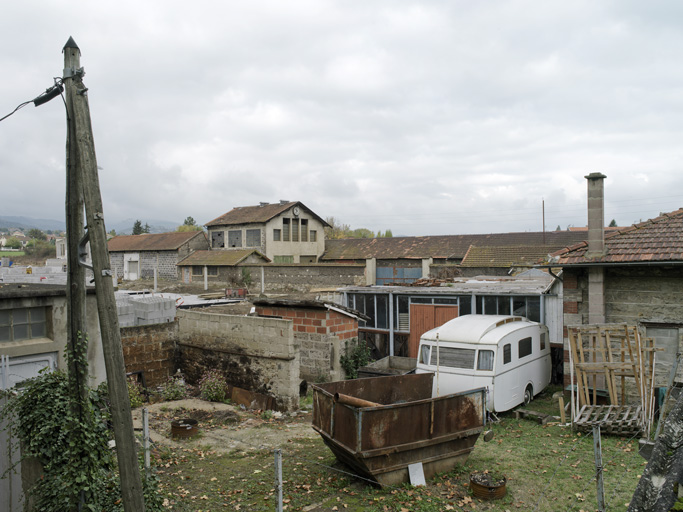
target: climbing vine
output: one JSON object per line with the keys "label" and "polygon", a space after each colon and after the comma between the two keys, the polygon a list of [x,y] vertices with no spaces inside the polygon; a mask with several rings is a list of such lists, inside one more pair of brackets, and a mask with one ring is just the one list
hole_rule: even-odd
{"label": "climbing vine", "polygon": [[[78,361],[69,368],[76,368],[81,376],[67,375],[61,371],[42,371],[38,377],[29,380],[19,394],[11,398],[0,412],[0,418],[5,419],[20,439],[22,446],[22,459],[33,458],[42,466],[43,473],[28,492],[34,503],[34,509],[44,511],[123,511],[115,457],[107,445],[113,434],[107,427],[110,417],[107,405],[107,396],[102,393],[102,387],[97,390],[84,387],[85,392],[80,392],[74,384],[78,377],[85,378],[87,367],[84,360]],[[143,483],[147,511],[163,510],[160,497],[157,492],[156,481],[154,476]],[[81,336],[68,357],[77,359],[86,357],[87,340]]]}

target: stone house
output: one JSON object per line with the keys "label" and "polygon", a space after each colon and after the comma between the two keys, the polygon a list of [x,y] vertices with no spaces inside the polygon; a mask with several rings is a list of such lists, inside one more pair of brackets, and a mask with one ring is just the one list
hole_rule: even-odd
{"label": "stone house", "polygon": [[257,206],[237,207],[206,224],[212,249],[231,250],[253,249],[259,252],[275,263],[316,263],[325,250],[325,241],[324,228],[329,225],[320,217],[300,202],[281,201],[277,204],[261,203]]}
{"label": "stone house", "polygon": [[189,232],[174,232],[157,234],[123,235],[112,238],[108,243],[111,265],[117,279],[132,280],[143,278],[154,278],[155,269],[159,278],[178,279],[177,263],[194,251],[208,249],[208,241],[203,231],[191,231]]}
{"label": "stone house", "polygon": [[[665,385],[677,353],[683,351],[683,208],[605,235],[604,224],[604,174],[594,173],[586,177],[588,181],[588,240],[553,254],[549,265],[562,268],[562,277],[564,284],[564,326],[588,324],[605,324],[624,323],[638,326],[642,335],[655,340],[656,346],[665,350],[657,353],[656,386]],[[568,350],[565,338],[565,382],[569,383]],[[678,376],[683,375],[683,369],[679,365]]]}
{"label": "stone house", "polygon": [[181,260],[178,264],[183,282],[188,284],[194,281],[202,281],[250,285],[252,281],[251,270],[245,268],[245,265],[261,265],[270,263],[270,260],[258,251],[253,249],[244,249],[231,251],[213,250],[204,250],[196,251]]}

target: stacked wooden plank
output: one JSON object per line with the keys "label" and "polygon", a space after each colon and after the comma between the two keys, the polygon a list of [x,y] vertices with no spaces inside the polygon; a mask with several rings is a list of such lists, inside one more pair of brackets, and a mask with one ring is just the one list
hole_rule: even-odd
{"label": "stacked wooden plank", "polygon": [[[652,339],[642,339],[636,326],[610,324],[606,325],[585,325],[568,327],[568,336],[576,386],[577,404],[573,418],[574,427],[581,430],[590,430],[594,424],[599,423],[604,431],[619,434],[635,434],[638,430],[649,435],[654,413],[654,376],[656,348]],[[604,389],[609,402],[607,407],[598,404],[599,389]]]}

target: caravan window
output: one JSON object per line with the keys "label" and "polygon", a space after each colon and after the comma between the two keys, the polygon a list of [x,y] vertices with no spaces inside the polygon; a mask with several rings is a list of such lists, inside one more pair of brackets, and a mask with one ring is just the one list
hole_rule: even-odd
{"label": "caravan window", "polygon": [[540,351],[545,350],[546,342],[546,333],[541,333],[540,338]]}
{"label": "caravan window", "polygon": [[502,363],[507,364],[511,362],[511,346],[510,344],[506,344],[503,348],[503,357],[504,359]]}
{"label": "caravan window", "polygon": [[489,371],[493,370],[494,352],[491,350],[479,350],[478,357],[477,370],[485,370]]}
{"label": "caravan window", "polygon": [[529,355],[532,353],[532,338],[528,337],[523,339],[519,341],[518,350],[519,357],[520,359]]}
{"label": "caravan window", "polygon": [[429,356],[430,346],[428,345],[422,345],[420,351],[420,355],[419,362],[423,364],[429,364]]}
{"label": "caravan window", "polygon": [[454,368],[467,369],[474,369],[475,350],[471,349],[437,347],[431,354],[431,365],[437,365],[437,352],[438,354],[438,364],[442,366],[446,366]]}

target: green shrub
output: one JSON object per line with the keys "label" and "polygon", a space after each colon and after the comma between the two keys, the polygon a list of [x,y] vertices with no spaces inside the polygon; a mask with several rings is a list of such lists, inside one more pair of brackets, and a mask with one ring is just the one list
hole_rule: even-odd
{"label": "green shrub", "polygon": [[222,402],[226,401],[228,392],[227,384],[222,374],[216,370],[208,370],[203,375],[199,382],[200,394],[201,398],[208,401],[218,402]]}
{"label": "green shrub", "polygon": [[173,376],[168,379],[167,383],[163,386],[161,392],[161,396],[163,400],[179,400],[185,398],[187,395],[187,389],[183,380]]}
{"label": "green shrub", "polygon": [[358,369],[368,364],[372,359],[371,355],[372,351],[365,341],[359,341],[356,337],[352,340],[346,342],[346,347],[345,354],[342,354],[340,358],[340,363],[345,372],[348,379],[355,379],[358,375]]}
{"label": "green shrub", "polygon": [[141,407],[145,403],[146,399],[142,385],[137,381],[131,378],[127,380],[128,392],[131,408],[136,408]]}

